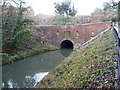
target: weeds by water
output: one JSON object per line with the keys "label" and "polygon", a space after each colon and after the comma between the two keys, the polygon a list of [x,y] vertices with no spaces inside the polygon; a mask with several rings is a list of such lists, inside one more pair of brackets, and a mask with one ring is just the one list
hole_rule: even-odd
{"label": "weeds by water", "polygon": [[60,48],[59,47],[51,45],[47,43],[43,46],[40,45],[40,43],[36,42],[34,47],[33,47],[29,49],[25,49],[19,50],[11,54],[3,53],[2,58],[2,63],[3,65],[11,63],[17,60],[31,56],[42,53],[48,51],[56,50]]}

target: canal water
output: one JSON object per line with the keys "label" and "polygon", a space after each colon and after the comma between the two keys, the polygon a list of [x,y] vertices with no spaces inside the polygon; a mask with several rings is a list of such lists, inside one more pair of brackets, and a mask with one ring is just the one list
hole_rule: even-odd
{"label": "canal water", "polygon": [[2,69],[2,87],[5,88],[30,88],[36,85],[37,83],[38,82],[44,77],[53,69],[59,64],[67,57],[68,57],[72,50],[73,49],[59,49],[61,50],[51,51],[37,55],[33,56],[20,60],[17,61],[11,64],[3,66]]}

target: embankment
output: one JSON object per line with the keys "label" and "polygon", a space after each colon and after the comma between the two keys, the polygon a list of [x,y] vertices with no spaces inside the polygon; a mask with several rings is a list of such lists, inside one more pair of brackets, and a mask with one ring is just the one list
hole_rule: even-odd
{"label": "embankment", "polygon": [[114,45],[114,39],[112,30],[108,30],[94,39],[82,47],[73,51],[74,52],[59,65],[53,70],[51,71],[49,75],[48,75],[41,81],[34,87],[36,88],[114,88],[114,79],[116,63],[117,63],[115,56],[116,56],[116,53]]}
{"label": "embankment", "polygon": [[2,65],[4,65],[12,63],[15,61],[28,57],[42,53],[47,51],[51,51],[59,49],[59,47],[51,45],[47,43],[43,46],[41,46],[39,42],[36,42],[34,46],[34,47],[28,49],[28,48],[20,50],[17,51],[12,53],[12,54],[3,53],[2,58]]}

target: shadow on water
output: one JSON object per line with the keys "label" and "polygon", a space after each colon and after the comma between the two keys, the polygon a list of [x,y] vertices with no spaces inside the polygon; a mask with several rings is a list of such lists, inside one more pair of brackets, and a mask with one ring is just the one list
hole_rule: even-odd
{"label": "shadow on water", "polygon": [[3,66],[2,69],[2,87],[5,88],[30,88],[32,87],[44,77],[60,63],[67,57],[68,57],[72,50],[73,49],[63,48],[65,49],[55,50],[57,51],[52,51],[44,53],[30,57],[23,59],[8,65]]}
{"label": "shadow on water", "polygon": [[63,55],[64,57],[68,57],[73,50],[72,48],[62,48],[60,49],[61,55]]}

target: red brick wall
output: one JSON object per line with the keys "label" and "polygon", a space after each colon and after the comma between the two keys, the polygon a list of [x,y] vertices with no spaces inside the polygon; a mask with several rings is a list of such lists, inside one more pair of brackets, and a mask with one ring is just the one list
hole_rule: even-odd
{"label": "red brick wall", "polygon": [[[82,25],[72,26],[36,26],[32,28],[33,32],[34,32],[34,36],[39,37],[39,38],[44,37],[43,40],[52,44],[56,45],[60,45],[63,40],[68,39],[74,42],[75,43],[81,43],[85,42],[91,38],[92,37],[96,36],[98,34],[111,26],[111,23],[109,22],[107,23],[99,23]],[[70,31],[70,35],[69,36],[65,36],[65,31]]]}

